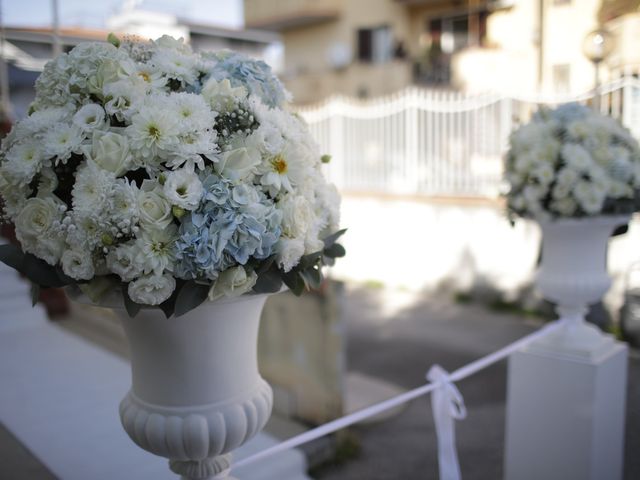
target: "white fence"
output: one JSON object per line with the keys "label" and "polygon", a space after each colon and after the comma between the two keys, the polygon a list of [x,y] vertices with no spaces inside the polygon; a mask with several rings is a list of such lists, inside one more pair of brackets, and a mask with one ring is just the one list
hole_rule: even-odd
{"label": "white fence", "polygon": [[[502,160],[509,134],[514,126],[527,120],[540,104],[552,105],[571,101],[590,102],[593,92],[577,96],[510,96],[491,94],[471,96],[412,87],[391,96],[367,101],[361,101],[338,96],[312,107],[299,108],[299,113],[306,119],[323,152],[333,155],[327,170],[329,177],[341,190],[426,195],[430,196],[495,197],[501,188]],[[640,80],[629,76],[600,87],[601,110],[619,119],[640,138]]]}

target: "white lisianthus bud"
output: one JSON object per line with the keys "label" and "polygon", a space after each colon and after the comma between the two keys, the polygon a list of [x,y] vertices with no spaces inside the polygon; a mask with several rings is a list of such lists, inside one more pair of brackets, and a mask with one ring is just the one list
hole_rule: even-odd
{"label": "white lisianthus bud", "polygon": [[90,280],[94,275],[95,271],[91,256],[88,252],[69,249],[63,253],[61,260],[63,270],[66,275],[77,280]]}
{"label": "white lisianthus bud", "polygon": [[160,229],[166,228],[171,222],[173,218],[171,204],[156,191],[141,191],[138,197],[138,201],[140,216],[140,220],[143,225]]}
{"label": "white lisianthus bud", "polygon": [[139,254],[139,251],[134,242],[129,243],[131,244],[123,244],[112,250],[109,253],[106,257],[106,261],[108,269],[119,276],[124,281],[130,281],[142,274],[142,267],[136,258]]}
{"label": "white lisianthus bud", "polygon": [[204,190],[203,185],[195,172],[184,169],[170,172],[167,176],[163,188],[163,192],[168,201],[173,205],[180,207],[186,210],[194,210],[199,206]]}
{"label": "white lisianthus bud", "polygon": [[101,168],[113,173],[117,176],[125,174],[130,168],[132,158],[127,137],[113,132],[94,131],[92,139],[91,148],[84,153],[97,164]]}
{"label": "white lisianthus bud", "polygon": [[247,275],[245,268],[241,266],[237,266],[226,270],[219,275],[209,292],[209,299],[212,301],[224,297],[236,297],[248,292],[253,288],[257,280],[257,275],[254,270]]}
{"label": "white lisianthus bud", "polygon": [[73,123],[84,131],[100,129],[106,125],[106,118],[104,109],[99,105],[94,103],[85,105],[77,111],[73,118]]}
{"label": "white lisianthus bud", "polygon": [[144,305],[159,305],[169,298],[175,289],[176,285],[174,277],[165,273],[164,275],[150,275],[144,276],[128,284],[128,293],[130,298],[136,303]]}

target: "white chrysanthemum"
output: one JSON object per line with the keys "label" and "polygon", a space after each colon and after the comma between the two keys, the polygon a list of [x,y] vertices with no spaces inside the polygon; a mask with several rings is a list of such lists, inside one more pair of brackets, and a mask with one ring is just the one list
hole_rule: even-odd
{"label": "white chrysanthemum", "polygon": [[191,85],[195,83],[197,78],[197,63],[193,55],[176,50],[162,49],[155,52],[153,56],[151,65],[153,70],[160,73],[167,78],[171,80],[177,80],[183,85]]}
{"label": "white chrysanthemum", "polygon": [[72,204],[75,212],[80,212],[95,213],[99,212],[107,201],[114,187],[116,179],[114,174],[99,167],[89,160],[86,164],[79,168],[76,174],[75,181],[72,191]]}
{"label": "white chrysanthemum", "polygon": [[90,252],[67,249],[63,254],[61,258],[62,269],[66,275],[77,280],[89,280],[94,277],[95,272],[93,263]]}
{"label": "white chrysanthemum", "polygon": [[128,284],[128,294],[132,301],[139,304],[146,305],[159,305],[169,298],[175,289],[176,285],[175,279],[170,275],[147,275]]}
{"label": "white chrysanthemum", "polygon": [[603,204],[606,198],[606,191],[593,183],[585,181],[579,181],[576,185],[573,191],[573,195],[579,206],[588,214],[598,214],[602,209]]}
{"label": "white chrysanthemum", "polygon": [[37,187],[37,196],[44,196],[52,193],[57,189],[59,184],[58,179],[53,169],[48,167],[42,169],[39,173]]}
{"label": "white chrysanthemum", "polygon": [[179,141],[180,127],[178,119],[172,111],[166,109],[164,103],[158,98],[159,103],[154,105],[152,100],[146,103],[137,113],[133,115],[131,121],[132,123],[126,130],[130,140],[131,147],[139,156],[148,161],[153,159],[158,156],[166,156],[170,150],[177,145]]}
{"label": "white chrysanthemum", "polygon": [[308,200],[304,196],[291,194],[285,196],[278,202],[277,206],[281,210],[283,215],[281,224],[282,228],[282,233],[286,236],[292,238],[304,238],[315,220],[315,216]]}
{"label": "white chrysanthemum", "polygon": [[292,239],[285,237],[281,237],[276,245],[277,262],[284,273],[288,272],[298,264],[305,251],[305,244],[303,239]]}
{"label": "white chrysanthemum", "polygon": [[16,144],[7,152],[5,162],[0,167],[6,180],[13,185],[25,185],[29,183],[37,172],[46,164],[42,151],[39,145],[34,142],[28,143]]}
{"label": "white chrysanthemum", "polygon": [[305,152],[295,144],[288,142],[280,153],[263,161],[258,170],[261,175],[260,182],[271,195],[275,196],[281,191],[292,192],[297,185],[301,184],[309,173],[309,164]]}
{"label": "white chrysanthemum", "polygon": [[105,236],[112,240],[110,229],[111,225],[104,219],[100,217],[100,211],[95,212],[86,212],[80,213],[72,211],[69,217],[71,221],[67,229],[66,241],[70,245],[79,250],[92,251],[97,247],[102,245]]}
{"label": "white chrysanthemum", "polygon": [[134,241],[128,243],[119,245],[117,248],[111,250],[106,257],[107,268],[113,273],[117,274],[123,281],[127,282],[139,277],[142,273],[142,265],[138,259],[139,251]]}
{"label": "white chrysanthemum", "polygon": [[139,250],[139,254],[137,258],[140,263],[145,274],[153,272],[157,275],[161,274],[165,271],[173,272],[173,264],[175,260],[174,244],[178,236],[178,232],[177,228],[173,223],[162,230],[154,229],[142,229],[139,236],[136,240],[136,244]]}
{"label": "white chrysanthemum", "polygon": [[579,171],[585,171],[592,167],[594,163],[589,153],[585,148],[578,144],[568,143],[562,146],[561,155],[569,167]]}
{"label": "white chrysanthemum", "polygon": [[106,118],[104,109],[98,104],[91,103],[83,106],[73,117],[73,123],[79,128],[84,131],[90,131],[98,129],[99,130],[106,126]]}
{"label": "white chrysanthemum", "polygon": [[68,160],[72,153],[80,153],[80,147],[84,137],[82,130],[73,124],[58,123],[51,127],[44,135],[43,142],[45,153],[48,157],[56,157],[56,163],[60,162],[64,163]]}
{"label": "white chrysanthemum", "polygon": [[143,64],[137,65],[137,69],[135,73],[141,80],[145,82],[147,91],[157,91],[161,90],[166,86],[167,80],[162,73],[152,68],[151,65],[145,63]]}
{"label": "white chrysanthemum", "polygon": [[578,206],[575,200],[571,197],[566,197],[557,199],[551,202],[551,208],[559,214],[563,216],[572,216],[577,211]]}
{"label": "white chrysanthemum", "polygon": [[284,149],[285,144],[285,140],[279,128],[272,124],[268,123],[262,123],[251,135],[247,141],[252,143],[264,153],[271,156],[275,156]]}
{"label": "white chrysanthemum", "polygon": [[53,125],[61,123],[68,123],[74,110],[70,104],[63,107],[48,108],[36,111],[16,124],[11,132],[3,141],[3,149],[14,143],[26,140],[32,140],[47,130]]}
{"label": "white chrysanthemum", "polygon": [[164,194],[167,200],[174,205],[182,208],[186,210],[195,210],[199,205],[204,191],[202,183],[195,173],[186,169],[182,169],[168,173],[166,179],[163,189]]}
{"label": "white chrysanthemum", "polygon": [[171,109],[178,117],[183,132],[195,130],[213,129],[217,113],[213,112],[202,96],[191,93],[181,92],[169,94],[168,102]]}
{"label": "white chrysanthemum", "polygon": [[130,117],[135,113],[138,107],[144,100],[147,90],[147,86],[144,82],[134,81],[130,79],[123,79],[109,84],[104,87],[105,109],[108,115],[112,115],[121,121],[130,121]]}
{"label": "white chrysanthemum", "polygon": [[138,194],[139,194],[137,187],[133,184],[123,179],[117,179],[114,185],[111,197],[110,208],[108,212],[111,217],[112,223],[118,225],[121,230],[129,231],[129,228],[137,223],[139,216]]}

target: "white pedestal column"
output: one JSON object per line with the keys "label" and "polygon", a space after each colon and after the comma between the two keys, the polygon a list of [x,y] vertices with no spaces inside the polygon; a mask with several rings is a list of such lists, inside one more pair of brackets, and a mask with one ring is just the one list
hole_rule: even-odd
{"label": "white pedestal column", "polygon": [[512,356],[509,361],[505,460],[505,480],[618,480],[622,479],[625,407],[628,351],[625,344],[611,341],[606,349],[600,348],[594,355],[570,353],[560,348],[554,349],[552,339],[543,339]]}

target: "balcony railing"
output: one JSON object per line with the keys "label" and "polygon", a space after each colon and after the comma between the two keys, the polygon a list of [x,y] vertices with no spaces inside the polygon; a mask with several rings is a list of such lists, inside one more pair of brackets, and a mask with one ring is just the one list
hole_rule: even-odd
{"label": "balcony railing", "polygon": [[271,0],[245,0],[244,4],[245,14],[245,23],[248,28],[260,28],[269,30],[280,31],[331,21],[337,19],[341,12],[342,2],[338,0],[279,0],[275,2]]}

